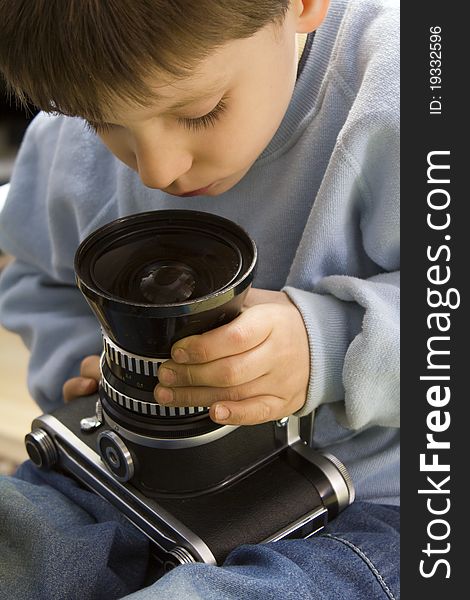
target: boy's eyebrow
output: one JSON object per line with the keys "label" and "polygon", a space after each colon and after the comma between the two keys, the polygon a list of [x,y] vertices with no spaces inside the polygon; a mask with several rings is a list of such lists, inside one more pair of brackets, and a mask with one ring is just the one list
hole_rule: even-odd
{"label": "boy's eyebrow", "polygon": [[[191,95],[176,102],[164,110],[164,112],[171,112],[185,107],[195,102],[204,100],[212,97],[218,93],[221,93],[222,89],[221,83],[218,81],[216,85],[206,87],[203,92],[193,92]],[[107,124],[107,120],[90,119],[85,116],[82,117],[93,126],[102,125]],[[167,100],[170,98],[163,96],[157,96],[155,97],[161,100]]]}
{"label": "boy's eyebrow", "polygon": [[176,102],[166,109],[166,111],[178,110],[198,101],[201,101],[213,97],[216,93],[220,92],[221,88],[220,83],[218,85],[208,89],[201,93],[195,93],[187,97]]}

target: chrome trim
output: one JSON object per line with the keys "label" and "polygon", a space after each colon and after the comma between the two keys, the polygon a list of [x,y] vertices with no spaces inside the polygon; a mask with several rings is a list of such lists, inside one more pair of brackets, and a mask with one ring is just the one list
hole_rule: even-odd
{"label": "chrome trim", "polygon": [[341,461],[329,454],[310,448],[300,436],[300,418],[291,416],[287,425],[287,439],[289,446],[300,455],[320,469],[329,481],[337,497],[339,512],[345,508],[353,502],[355,498],[355,491],[353,483],[346,468]]}
{"label": "chrome trim", "polygon": [[[73,474],[93,491],[111,503],[126,516],[126,518],[153,542],[157,547],[166,553],[174,549],[175,545],[190,548],[192,553],[198,561],[213,565],[217,564],[214,556],[203,540],[154,501],[146,497],[129,484],[118,483],[104,466],[98,454],[91,449],[56,418],[51,415],[43,415],[33,421],[33,427],[43,427],[53,438],[59,451],[60,460],[67,470]],[[67,447],[61,443],[61,439],[68,443],[85,462],[85,466],[67,451]],[[154,522],[159,521],[159,528]],[[95,472],[91,471],[90,466]]]}
{"label": "chrome trim", "polygon": [[[175,547],[174,549],[169,551],[168,555],[174,558],[180,565],[185,564],[191,564],[196,562],[192,556],[185,548],[181,547]],[[171,563],[168,557],[164,564]]]}
{"label": "chrome trim", "polygon": [[307,535],[303,535],[299,536],[299,539],[307,539],[325,527],[327,523],[328,510],[322,506],[311,511],[267,538],[260,543],[274,542],[282,539],[295,537],[293,534],[311,524],[314,526],[316,525],[315,521],[320,518],[323,522],[319,526],[314,529],[312,528]]}
{"label": "chrome trim", "polygon": [[105,421],[111,429],[117,433],[123,438],[139,445],[153,448],[178,449],[195,447],[207,444],[213,442],[226,436],[240,426],[223,426],[211,432],[191,437],[170,439],[166,438],[151,437],[136,433],[128,430],[117,423],[105,412],[104,417]]}
{"label": "chrome trim", "polygon": [[355,501],[355,490],[353,482],[351,477],[344,464],[335,456],[329,453],[325,452],[321,452],[321,456],[322,455],[335,465],[340,472],[345,482],[349,492],[349,504]]}

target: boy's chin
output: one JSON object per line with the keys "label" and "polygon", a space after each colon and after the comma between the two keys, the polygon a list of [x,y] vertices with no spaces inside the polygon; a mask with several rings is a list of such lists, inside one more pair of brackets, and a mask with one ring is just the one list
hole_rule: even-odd
{"label": "boy's chin", "polygon": [[231,177],[225,178],[215,183],[207,193],[206,196],[218,196],[230,190],[236,186],[245,176],[251,167],[251,165],[241,172],[236,174]]}

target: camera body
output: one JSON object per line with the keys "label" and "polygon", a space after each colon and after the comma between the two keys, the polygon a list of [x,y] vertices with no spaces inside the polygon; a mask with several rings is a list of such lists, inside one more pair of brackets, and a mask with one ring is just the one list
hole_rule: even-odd
{"label": "camera body", "polygon": [[77,284],[100,323],[103,335],[99,394],[77,400],[33,422],[32,432],[25,437],[28,454],[37,467],[62,469],[113,504],[151,540],[155,558],[162,569],[196,561],[220,565],[231,550],[244,543],[261,543],[291,537],[308,537],[321,530],[335,515],[354,500],[354,489],[346,469],[335,457],[313,451],[301,437],[301,420],[293,416],[253,426],[223,426],[212,421],[207,407],[166,407],[156,403],[153,391],[158,382],[158,368],[169,359],[172,345],[184,336],[196,335],[225,324],[238,317],[252,282],[257,256],[255,243],[242,228],[227,219],[196,211],[174,210],[143,213],[115,220],[89,235],[80,245],[74,258]]}
{"label": "camera body", "polygon": [[[148,448],[144,458],[137,458],[134,445],[123,428],[100,414],[100,399],[95,395],[78,399],[49,415],[42,415],[33,422],[31,433],[26,436],[26,446],[31,459],[39,468],[63,470],[110,502],[151,540],[154,556],[164,570],[189,562],[221,564],[231,550],[244,543],[260,543],[287,538],[306,538],[320,531],[341,510],[354,500],[354,488],[344,466],[336,458],[312,450],[300,436],[301,419],[294,417],[259,425],[240,427],[225,426],[218,428],[220,438],[208,437],[191,447],[191,438],[179,438],[168,449],[168,440],[160,441],[163,447]],[[162,461],[160,472],[167,475],[159,490],[143,491],[148,464],[157,468]],[[100,425],[89,428],[83,425],[97,418],[96,413],[103,419]],[[107,439],[110,445],[100,444],[100,440]],[[189,489],[191,479],[196,489]]]}

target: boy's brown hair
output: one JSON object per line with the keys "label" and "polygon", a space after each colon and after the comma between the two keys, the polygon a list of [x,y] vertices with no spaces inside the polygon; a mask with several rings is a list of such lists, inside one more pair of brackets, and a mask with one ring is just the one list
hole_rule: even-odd
{"label": "boy's brown hair", "polygon": [[91,121],[103,121],[103,110],[111,98],[127,99],[144,106],[154,96],[146,83],[146,78],[157,72],[178,78],[190,75],[196,64],[226,42],[249,37],[269,23],[281,23],[289,7],[289,0],[15,0],[0,0],[0,69],[11,93],[23,103],[29,102],[43,110],[87,117]]}

